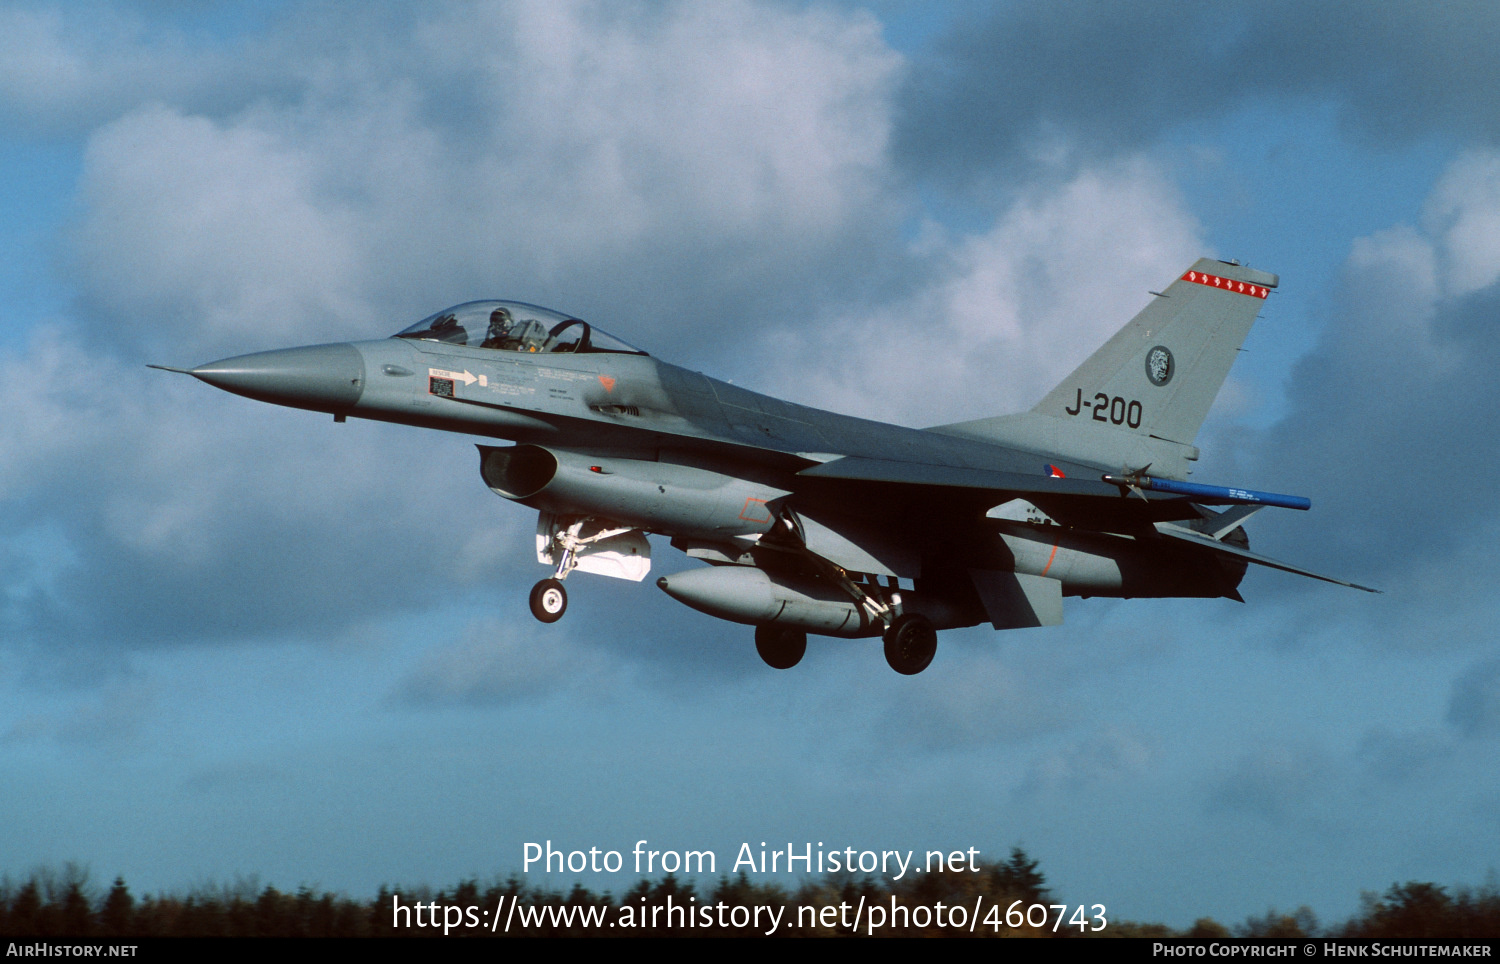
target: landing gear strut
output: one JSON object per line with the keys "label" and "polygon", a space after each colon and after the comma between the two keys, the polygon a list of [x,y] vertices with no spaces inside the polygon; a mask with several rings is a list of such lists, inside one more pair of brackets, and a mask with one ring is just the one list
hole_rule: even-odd
{"label": "landing gear strut", "polygon": [[777,669],[788,669],[799,663],[806,651],[806,633],[785,627],[769,626],[757,626],[755,630],[755,639],[757,651],[763,660],[770,666]]}
{"label": "landing gear strut", "polygon": [[930,620],[918,613],[906,613],[896,618],[884,634],[884,651],[887,662],[895,671],[904,675],[915,675],[927,668],[934,658],[937,645],[937,633]]}
{"label": "landing gear strut", "polygon": [[555,566],[553,577],[538,582],[532,589],[529,602],[533,615],[544,624],[560,620],[567,608],[567,595],[562,582],[576,569],[640,581],[650,568],[650,548],[641,530],[590,517],[557,516],[544,511],[539,514],[537,544],[539,561]]}
{"label": "landing gear strut", "polygon": [[563,616],[567,607],[567,594],[562,582],[554,578],[549,578],[538,582],[531,591],[529,601],[531,610],[536,619],[544,623],[553,623]]}

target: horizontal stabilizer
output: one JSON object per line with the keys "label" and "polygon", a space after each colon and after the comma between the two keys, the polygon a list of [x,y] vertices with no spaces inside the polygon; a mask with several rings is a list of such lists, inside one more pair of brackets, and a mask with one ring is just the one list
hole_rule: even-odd
{"label": "horizontal stabilizer", "polygon": [[1216,540],[1221,540],[1232,531],[1261,509],[1261,505],[1243,505],[1237,505],[1192,524],[1194,529]]}
{"label": "horizontal stabilizer", "polygon": [[1194,530],[1167,523],[1157,523],[1154,528],[1162,536],[1194,545],[1242,560],[1271,568],[1373,593],[1379,593],[1383,591],[1296,567],[1215,539]]}

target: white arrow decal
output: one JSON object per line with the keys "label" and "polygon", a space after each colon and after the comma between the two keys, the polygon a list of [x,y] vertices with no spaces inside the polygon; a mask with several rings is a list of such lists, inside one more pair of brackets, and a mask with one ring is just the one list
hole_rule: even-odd
{"label": "white arrow decal", "polygon": [[429,376],[434,377],[453,379],[456,382],[461,381],[466,385],[470,385],[476,381],[484,381],[483,377],[473,375],[466,370],[460,373],[433,368],[429,368]]}

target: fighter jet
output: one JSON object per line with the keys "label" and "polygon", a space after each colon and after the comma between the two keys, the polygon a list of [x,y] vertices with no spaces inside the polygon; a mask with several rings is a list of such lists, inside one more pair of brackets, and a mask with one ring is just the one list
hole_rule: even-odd
{"label": "fighter jet", "polygon": [[553,571],[530,591],[530,611],[546,624],[561,619],[569,603],[564,581],[576,571],[641,582],[651,569],[651,533],[706,564],[656,580],[666,594],[703,613],[753,627],[757,652],[772,668],[792,668],[805,654],[807,635],[883,638],[885,659],[899,674],[917,674],[933,662],[939,630],[989,622],[996,630],[1061,624],[1064,597],[1240,597],[1237,588],[1250,563],[1372,591],[1251,552],[1243,523],[1264,506],[1308,510],[1306,498],[1186,481],[1199,454],[1193,440],[1277,277],[1236,263],[1202,259],[1150,300],[1144,309],[1027,412],[914,430],[781,401],[659,360],[580,318],[517,301],[474,301],[439,311],[388,338],[246,354],[179,371],[237,395],[285,406],[510,441],[478,446],[480,475],[495,494],[538,511],[536,558]]}

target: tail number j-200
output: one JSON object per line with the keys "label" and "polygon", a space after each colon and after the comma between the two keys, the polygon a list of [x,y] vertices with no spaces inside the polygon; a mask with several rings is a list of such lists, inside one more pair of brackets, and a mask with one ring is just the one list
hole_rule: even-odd
{"label": "tail number j-200", "polygon": [[1077,389],[1077,395],[1074,406],[1064,408],[1067,414],[1077,416],[1083,411],[1092,411],[1092,420],[1117,425],[1125,425],[1133,429],[1141,426],[1142,416],[1142,404],[1136,400],[1127,400],[1118,396],[1110,397],[1103,393],[1096,393],[1091,401],[1085,401],[1082,395],[1081,389]]}

